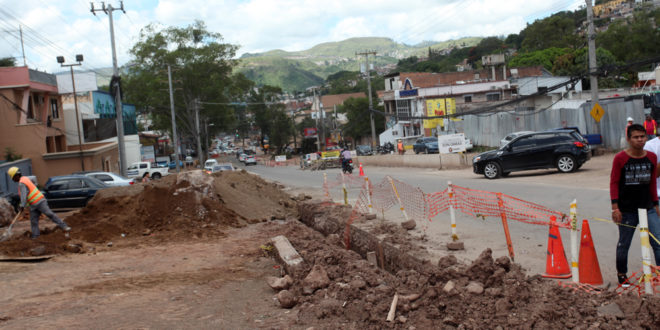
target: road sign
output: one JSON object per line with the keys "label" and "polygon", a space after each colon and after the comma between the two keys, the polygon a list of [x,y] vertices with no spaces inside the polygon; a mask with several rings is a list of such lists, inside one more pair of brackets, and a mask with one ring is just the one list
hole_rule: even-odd
{"label": "road sign", "polygon": [[591,116],[595,119],[596,122],[600,122],[604,114],[604,109],[597,103],[595,103],[595,104],[590,112]]}

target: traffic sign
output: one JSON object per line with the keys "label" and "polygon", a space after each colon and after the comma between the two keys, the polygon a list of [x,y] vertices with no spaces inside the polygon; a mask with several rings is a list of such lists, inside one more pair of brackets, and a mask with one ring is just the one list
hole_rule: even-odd
{"label": "traffic sign", "polygon": [[591,116],[595,119],[596,122],[600,122],[604,114],[604,109],[597,103],[595,103],[595,104],[590,112]]}

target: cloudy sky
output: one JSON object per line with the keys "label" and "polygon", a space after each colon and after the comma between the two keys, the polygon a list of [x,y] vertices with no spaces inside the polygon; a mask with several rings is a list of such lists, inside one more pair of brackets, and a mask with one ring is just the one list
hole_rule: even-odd
{"label": "cloudy sky", "polygon": [[[322,42],[339,41],[349,38],[370,36],[387,37],[401,43],[414,44],[427,40],[440,41],[468,36],[506,35],[519,32],[527,24],[561,10],[574,10],[586,4],[580,0],[447,0],[438,1],[406,0],[223,0],[124,0],[125,14],[116,10],[113,15],[118,59],[120,65],[130,60],[129,49],[136,41],[141,28],[153,22],[168,26],[185,26],[197,19],[204,21],[210,30],[222,34],[225,42],[240,45],[239,54],[281,49],[289,51],[304,50]],[[89,0],[0,0],[0,57],[15,57],[19,65],[23,64],[19,28],[23,29],[23,42],[26,60],[29,67],[50,72],[62,71],[54,58],[59,55],[64,55],[68,63],[74,60],[75,54],[84,54],[83,69],[112,66],[108,15],[102,12],[92,15]],[[105,3],[118,7],[119,1],[110,0]],[[95,2],[95,7],[100,8],[101,2]]]}

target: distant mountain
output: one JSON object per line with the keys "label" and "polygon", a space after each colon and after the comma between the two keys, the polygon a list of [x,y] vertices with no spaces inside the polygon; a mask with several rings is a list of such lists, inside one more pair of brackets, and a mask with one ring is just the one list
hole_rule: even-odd
{"label": "distant mountain", "polygon": [[240,59],[240,64],[236,71],[242,72],[250,79],[260,85],[265,84],[279,86],[286,91],[301,91],[306,88],[323,82],[327,76],[343,70],[352,71],[359,71],[360,63],[364,63],[364,57],[355,55],[359,52],[376,51],[376,57],[370,56],[370,62],[376,67],[393,69],[398,60],[412,56],[425,57],[430,47],[436,50],[476,46],[482,38],[476,37],[471,37],[441,42],[426,41],[413,46],[397,43],[388,38],[371,37],[351,38],[343,41],[323,43],[306,50],[294,52],[289,52],[281,50],[272,50],[267,52],[255,54],[244,54]]}

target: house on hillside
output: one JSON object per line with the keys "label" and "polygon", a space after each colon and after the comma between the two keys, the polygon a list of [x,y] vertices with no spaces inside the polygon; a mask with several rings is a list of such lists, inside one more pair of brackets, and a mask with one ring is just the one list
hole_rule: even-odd
{"label": "house on hillside", "polygon": [[[385,76],[385,90],[383,98],[386,113],[390,115],[387,121],[387,129],[381,136],[380,143],[392,142],[399,138],[410,142],[422,136],[432,136],[446,132],[462,131],[460,115],[482,110],[489,107],[500,106],[522,95],[531,95],[560,83],[569,81],[570,77],[554,77],[540,66],[508,69],[496,58],[490,58],[483,62],[491,64],[486,69],[443,73],[393,73]],[[566,86],[544,95],[530,97],[524,102],[513,104],[502,108],[503,111],[528,110],[548,106],[560,98],[570,87]],[[441,116],[454,117],[454,119],[442,118],[421,118],[429,116]],[[574,88],[582,89],[578,82]]]}
{"label": "house on hillside", "polygon": [[112,142],[99,142],[79,145],[77,141],[77,130],[68,128],[56,79],[54,75],[30,69],[26,67],[2,67],[0,71],[0,150],[5,151],[9,149],[32,162],[32,173],[37,176],[38,183],[43,185],[50,176],[69,174],[83,170],[118,170],[118,153],[117,144]]}

